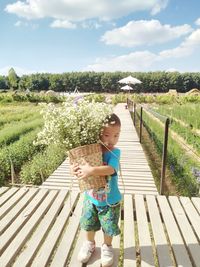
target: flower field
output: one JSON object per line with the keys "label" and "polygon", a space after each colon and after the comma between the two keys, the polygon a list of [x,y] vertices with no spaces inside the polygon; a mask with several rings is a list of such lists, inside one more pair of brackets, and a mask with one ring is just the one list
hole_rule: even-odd
{"label": "flower field", "polygon": [[199,191],[200,175],[200,122],[199,117],[200,115],[199,104],[191,103],[180,104],[176,103],[177,104],[163,105],[151,105],[150,109],[144,110],[143,116],[144,124],[155,144],[160,155],[162,154],[164,130],[164,117],[158,115],[160,114],[170,118],[170,123],[168,145],[168,151],[167,162],[172,174],[172,180],[176,185],[178,190],[182,195],[193,196],[197,195]]}
{"label": "flower field", "polygon": [[19,183],[25,182],[26,183],[32,183],[37,184],[41,183],[42,179],[49,176],[52,172],[64,159],[64,151],[63,151],[57,147],[50,146],[47,148],[40,146],[34,146],[33,143],[38,133],[43,125],[43,120],[40,111],[41,107],[38,105],[30,103],[8,103],[0,105],[0,185],[4,185],[10,182]]}

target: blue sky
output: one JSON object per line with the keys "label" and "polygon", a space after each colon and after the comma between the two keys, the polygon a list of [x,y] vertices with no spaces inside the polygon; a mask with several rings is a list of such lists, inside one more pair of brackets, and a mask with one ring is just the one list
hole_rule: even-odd
{"label": "blue sky", "polygon": [[7,75],[9,70],[12,66],[18,75],[40,72],[59,73],[77,71],[140,71],[144,72],[152,71],[200,72],[200,1],[194,0],[80,0],[28,0],[24,1],[6,0],[0,0],[0,75]]}

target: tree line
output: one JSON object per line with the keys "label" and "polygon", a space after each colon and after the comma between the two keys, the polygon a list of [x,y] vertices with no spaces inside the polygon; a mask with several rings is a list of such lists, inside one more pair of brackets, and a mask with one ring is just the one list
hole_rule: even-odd
{"label": "tree line", "polygon": [[157,92],[164,93],[169,91],[169,89],[175,89],[179,92],[183,93],[195,88],[200,89],[200,72],[188,72],[186,73],[158,71],[154,72],[68,72],[60,74],[42,73],[31,74],[29,75],[18,76],[12,67],[9,71],[7,76],[0,76],[0,91],[6,90],[33,91],[45,91],[52,90],[58,92],[73,92],[76,88],[80,92],[95,92],[99,93],[108,92],[112,93],[119,92],[123,85],[118,83],[119,80],[130,75],[142,81],[142,84],[133,85],[135,92],[152,93]]}

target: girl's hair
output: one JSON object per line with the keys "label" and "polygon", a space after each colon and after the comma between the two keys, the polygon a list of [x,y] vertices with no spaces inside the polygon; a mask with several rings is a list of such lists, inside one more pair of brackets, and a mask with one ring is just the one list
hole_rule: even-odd
{"label": "girl's hair", "polygon": [[110,126],[117,126],[115,125],[120,126],[121,126],[121,122],[119,117],[114,113],[110,114],[112,115],[107,116],[106,120],[106,124]]}

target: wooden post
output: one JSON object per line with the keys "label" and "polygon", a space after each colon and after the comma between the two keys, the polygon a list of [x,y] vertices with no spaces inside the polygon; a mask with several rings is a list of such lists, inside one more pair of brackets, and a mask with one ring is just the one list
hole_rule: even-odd
{"label": "wooden post", "polygon": [[134,121],[134,127],[136,123],[136,103],[134,103],[134,119],[133,123]]}
{"label": "wooden post", "polygon": [[164,186],[165,175],[166,165],[167,153],[168,137],[169,122],[170,122],[169,118],[167,118],[165,122],[165,128],[164,141],[163,145],[162,160],[161,178],[160,185],[160,194],[162,195],[164,191],[163,185]]}
{"label": "wooden post", "polygon": [[141,107],[140,114],[140,144],[142,140],[141,141],[142,137],[142,125],[143,121],[142,123],[143,117],[142,119],[143,115],[142,117],[143,113],[143,107]]}
{"label": "wooden post", "polygon": [[11,184],[14,185],[15,183],[15,174],[13,162],[9,154],[10,165],[11,171]]}

